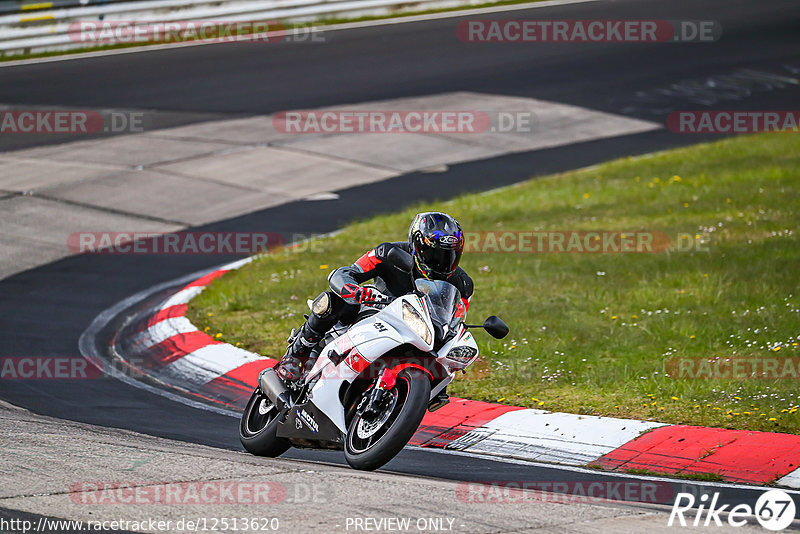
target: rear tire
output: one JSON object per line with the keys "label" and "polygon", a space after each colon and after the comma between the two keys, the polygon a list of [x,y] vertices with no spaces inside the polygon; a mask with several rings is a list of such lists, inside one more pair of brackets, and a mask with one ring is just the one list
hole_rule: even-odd
{"label": "rear tire", "polygon": [[345,457],[351,467],[362,470],[374,470],[384,465],[400,452],[417,430],[426,410],[430,398],[431,382],[427,375],[415,368],[407,368],[398,373],[395,387],[390,390],[395,397],[394,401],[383,415],[368,421],[357,415],[350,421],[345,439]]}
{"label": "rear tire", "polygon": [[241,417],[239,434],[240,440],[245,449],[252,454],[259,456],[276,457],[287,451],[291,446],[290,442],[283,438],[278,438],[276,434],[279,423],[278,410],[266,396],[261,392],[260,388],[256,388],[251,397]]}

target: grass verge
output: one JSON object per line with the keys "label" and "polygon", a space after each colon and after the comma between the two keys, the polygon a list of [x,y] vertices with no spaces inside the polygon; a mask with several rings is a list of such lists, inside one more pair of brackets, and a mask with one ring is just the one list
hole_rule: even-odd
{"label": "grass verge", "polygon": [[796,433],[800,427],[798,376],[781,379],[734,380],[679,378],[667,362],[677,358],[724,359],[733,357],[755,359],[800,358],[800,297],[800,244],[797,237],[800,214],[800,137],[788,133],[745,136],[639,158],[620,159],[591,168],[537,179],[489,193],[462,196],[450,201],[417,205],[401,212],[351,224],[336,236],[318,239],[294,250],[280,250],[216,281],[190,305],[189,318],[199,327],[224,340],[267,355],[282,355],[287,331],[301,323],[307,300],[325,289],[328,270],[350,262],[379,242],[405,239],[407,225],[415,212],[436,208],[456,216],[468,232],[574,230],[660,231],[672,239],[669,250],[658,253],[466,253],[462,264],[475,280],[476,290],[469,316],[472,323],[497,313],[511,325],[510,337],[499,341],[477,332],[482,357],[467,374],[450,385],[450,393],[468,398],[582,414],[601,415],[697,425]]}
{"label": "grass verge", "polygon": [[693,473],[687,472],[667,473],[645,469],[629,469],[624,472],[631,475],[662,477],[690,480],[709,482],[724,482],[725,480],[721,474],[715,472],[701,473],[703,472]]}

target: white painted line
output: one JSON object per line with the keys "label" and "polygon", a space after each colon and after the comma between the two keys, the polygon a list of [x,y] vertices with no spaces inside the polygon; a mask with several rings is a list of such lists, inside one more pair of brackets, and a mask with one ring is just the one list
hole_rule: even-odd
{"label": "white painted line", "polygon": [[[530,466],[554,470],[590,474],[600,477],[627,478],[631,479],[672,483],[677,484],[685,483],[687,487],[696,486],[703,486],[713,488],[733,488],[737,489],[764,492],[765,487],[749,484],[741,484],[721,482],[713,482],[698,480],[683,479],[672,477],[661,477],[649,475],[643,475],[612,471],[603,471],[580,466],[558,465],[537,461],[506,457],[488,457],[483,454],[477,454],[469,451],[462,451],[434,448],[422,448],[425,452],[430,452],[479,458],[485,460],[524,466]],[[789,494],[800,495],[800,491],[786,490]],[[405,448],[419,450],[420,448],[411,446]],[[486,478],[491,480],[491,475]]]}
{"label": "white painted line", "polygon": [[197,331],[197,328],[185,317],[174,317],[159,322],[138,334],[134,338],[134,342],[137,348],[148,349],[160,343],[173,336],[190,332]]}
{"label": "white painted line", "polygon": [[162,304],[161,309],[166,309],[172,306],[183,304],[187,304],[192,299],[205,289],[205,286],[192,286],[184,289],[174,294]]}
{"label": "white painted line", "polygon": [[[517,11],[581,3],[596,2],[600,0],[549,0],[528,4],[518,4],[451,11],[419,15],[413,15],[368,21],[317,26],[303,29],[304,33],[313,33],[350,30],[371,27],[436,20],[511,11]],[[155,51],[171,48],[178,48],[219,44],[226,44],[209,41],[192,42],[168,44],[162,44],[74,54],[0,62],[0,68],[31,64],[84,59],[88,58],[108,56]],[[267,37],[273,34],[284,35],[288,32],[268,32]]]}
{"label": "white painted line", "polygon": [[97,342],[97,336],[109,323],[113,319],[125,310],[159,292],[171,287],[187,284],[217,269],[217,268],[195,272],[154,286],[139,292],[115,304],[98,314],[86,330],[81,335],[78,342],[80,353],[88,361],[111,376],[126,384],[169,399],[176,402],[195,408],[219,414],[238,418],[241,414],[236,411],[191,399],[168,390],[166,383],[161,387],[156,387],[134,379],[116,365],[121,358],[115,352],[111,358],[111,365],[101,364],[109,361],[109,357],[100,351]]}
{"label": "white painted line", "polygon": [[154,372],[159,379],[177,383],[184,387],[188,385],[203,385],[250,362],[264,360],[260,355],[226,344],[215,344],[203,347],[176,360],[164,367]]}
{"label": "white painted line", "polygon": [[[690,480],[684,481],[675,478],[612,472],[605,472],[572,465],[556,465],[535,460],[496,456],[491,456],[474,449],[463,451],[407,446],[404,448],[428,453],[447,454],[471,457],[502,463],[531,466],[559,471],[566,471],[587,474],[597,477],[620,478],[666,482],[678,484],[684,483],[688,486],[700,486],[712,488],[731,488],[762,492],[763,488],[759,486]],[[82,355],[90,361],[101,361],[105,359],[98,349],[95,336],[115,317],[128,308],[163,289],[190,282],[219,269],[227,269],[225,265],[216,268],[192,274],[163,283],[135,294],[105,310],[98,315],[79,339],[79,345]],[[137,381],[110,365],[111,375],[128,384],[192,407],[232,417],[239,418],[240,414],[235,411],[184,397],[165,389],[169,385],[163,384],[164,388],[156,387]],[[794,481],[798,475],[799,470],[780,479],[777,484],[795,487]],[[593,418],[606,425],[613,425],[620,420],[605,418]],[[548,413],[537,410],[526,410],[537,416]],[[788,493],[800,496],[800,492],[789,489]],[[500,416],[492,422],[499,421]],[[632,421],[639,424],[644,422]],[[490,423],[481,428],[488,427]]]}
{"label": "white painted line", "polygon": [[235,261],[221,267],[216,271],[224,271],[235,270],[240,268],[252,262],[256,258],[261,256],[261,254],[256,255],[248,257],[241,260]]}
{"label": "white painted line", "polygon": [[[538,410],[518,410],[506,413],[460,438],[466,446],[465,450],[569,465],[581,465],[586,464],[638,437],[641,433],[666,424],[632,420],[549,412]],[[473,432],[476,439],[483,438],[473,445],[469,445]],[[458,448],[458,439],[454,448]]]}
{"label": "white painted line", "polygon": [[799,468],[779,479],[776,482],[777,485],[800,489],[800,468]]}

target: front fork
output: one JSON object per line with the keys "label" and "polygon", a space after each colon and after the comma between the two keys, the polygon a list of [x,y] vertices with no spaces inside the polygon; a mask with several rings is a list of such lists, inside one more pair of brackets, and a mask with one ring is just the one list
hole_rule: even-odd
{"label": "front fork", "polygon": [[357,414],[368,419],[380,415],[385,408],[389,405],[392,397],[391,390],[396,385],[396,373],[391,369],[387,367],[382,372],[381,376],[377,379],[375,384],[370,388],[362,398],[356,410]]}

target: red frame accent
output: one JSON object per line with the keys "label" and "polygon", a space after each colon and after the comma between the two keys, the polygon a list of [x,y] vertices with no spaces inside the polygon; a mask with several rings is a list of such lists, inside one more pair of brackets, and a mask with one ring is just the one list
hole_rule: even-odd
{"label": "red frame accent", "polygon": [[345,360],[344,360],[347,365],[356,372],[360,374],[362,372],[372,364],[358,352],[357,349],[353,348]]}
{"label": "red frame accent", "polygon": [[393,369],[385,368],[382,373],[379,382],[378,387],[385,390],[391,390],[395,386],[397,377]]}
{"label": "red frame accent", "polygon": [[413,367],[418,369],[426,373],[433,382],[434,378],[432,374],[429,370],[422,366],[418,364],[414,363],[401,363],[391,368],[391,371],[396,375],[401,371],[406,368]]}

